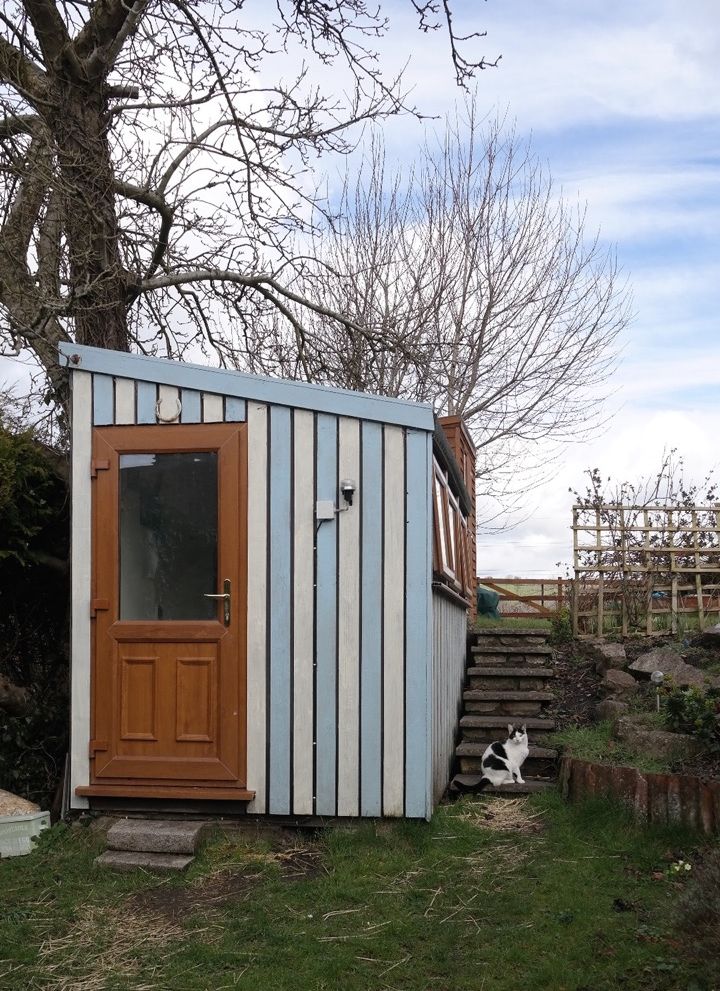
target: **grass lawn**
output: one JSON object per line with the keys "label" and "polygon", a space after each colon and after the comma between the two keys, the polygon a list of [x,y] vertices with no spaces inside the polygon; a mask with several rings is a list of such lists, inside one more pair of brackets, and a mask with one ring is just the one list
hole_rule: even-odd
{"label": "grass lawn", "polygon": [[215,991],[222,989],[293,991],[396,989],[404,991],[597,991],[621,989],[705,991],[720,986],[720,963],[712,953],[693,960],[694,942],[676,925],[677,900],[694,873],[673,874],[669,866],[681,857],[692,862],[703,856],[699,837],[676,831],[640,831],[617,809],[604,803],[565,806],[556,795],[507,801],[467,799],[439,810],[431,823],[369,823],[312,835],[287,833],[263,840],[242,832],[220,834],[208,844],[185,877],[162,880],[143,873],[116,875],[92,867],[103,838],[91,828],[55,826],[30,856],[0,862],[0,988],[15,991]]}

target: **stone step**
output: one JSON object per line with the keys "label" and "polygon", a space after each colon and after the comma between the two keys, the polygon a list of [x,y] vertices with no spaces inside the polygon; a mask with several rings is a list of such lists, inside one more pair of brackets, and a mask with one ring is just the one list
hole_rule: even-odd
{"label": "stone step", "polygon": [[513,666],[517,667],[530,666],[536,667],[546,665],[552,661],[552,652],[539,649],[531,651],[521,651],[505,649],[471,648],[471,664],[478,666]]}
{"label": "stone step", "polygon": [[546,644],[550,631],[528,628],[513,628],[515,629],[495,630],[491,629],[476,631],[471,635],[471,643],[484,644],[516,645],[521,643],[529,645],[542,645]]}
{"label": "stone step", "polygon": [[535,691],[487,691],[470,689],[464,692],[464,713],[471,714],[500,715],[518,717],[538,716],[542,714],[544,707],[555,698],[551,692]]}
{"label": "stone step", "polygon": [[[504,737],[509,719],[501,715],[490,716],[473,714],[461,716],[460,725],[463,741],[468,741],[472,740],[481,741],[485,740],[489,742]],[[522,717],[516,722],[525,723],[529,736],[535,738],[539,735],[544,735],[555,730],[555,720],[537,717]]]}
{"label": "stone step", "polygon": [[542,691],[546,689],[548,680],[553,678],[555,674],[554,670],[550,668],[516,667],[484,667],[472,666],[467,669],[469,688],[473,690],[510,691]]}
{"label": "stone step", "polygon": [[197,821],[172,821],[133,819],[122,819],[113,824],[107,835],[107,845],[109,850],[170,854],[192,854],[196,852],[205,823]]}
{"label": "stone step", "polygon": [[[497,786],[488,786],[481,790],[480,795],[513,795],[534,794],[554,790],[558,787],[556,780],[527,778],[522,784],[516,783]],[[457,790],[464,788],[471,788],[479,783],[482,775],[476,774],[457,774],[453,779],[450,786],[451,794],[454,789],[452,785],[461,786]]]}
{"label": "stone step", "polygon": [[539,645],[531,646],[523,644],[501,645],[490,645],[484,643],[471,646],[471,654],[476,656],[500,654],[501,655],[528,655],[532,656],[536,655],[545,657],[553,655],[553,651],[551,647],[544,645]]}
{"label": "stone step", "polygon": [[156,873],[183,872],[194,859],[192,855],[135,851],[108,850],[94,860],[97,866],[120,872],[130,871],[139,869]]}
{"label": "stone step", "polygon": [[[557,770],[558,751],[553,748],[530,745],[528,756],[523,765],[523,771],[530,776],[553,777]],[[461,773],[477,774],[481,773],[481,764],[482,756],[487,746],[487,742],[475,742],[468,741],[459,743],[455,751]]]}

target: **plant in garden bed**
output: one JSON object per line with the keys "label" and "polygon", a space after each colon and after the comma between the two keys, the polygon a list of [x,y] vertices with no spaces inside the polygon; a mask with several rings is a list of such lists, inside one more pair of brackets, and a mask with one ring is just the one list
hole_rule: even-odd
{"label": "plant in garden bed", "polygon": [[662,695],[664,717],[669,728],[675,731],[690,734],[699,738],[713,751],[720,751],[720,689],[710,688],[705,691],[692,686],[683,688],[671,684],[663,688]]}

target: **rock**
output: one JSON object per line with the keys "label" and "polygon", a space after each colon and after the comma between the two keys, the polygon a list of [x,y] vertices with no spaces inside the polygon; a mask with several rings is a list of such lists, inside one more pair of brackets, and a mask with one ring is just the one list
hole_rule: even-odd
{"label": "rock", "polygon": [[720,623],[706,629],[691,641],[691,645],[695,647],[701,647],[720,650]]}
{"label": "rock", "polygon": [[633,677],[626,672],[614,669],[608,669],[604,675],[600,686],[608,693],[615,695],[628,695],[637,691],[638,687],[637,683]]}
{"label": "rock", "polygon": [[628,704],[617,699],[613,699],[609,698],[602,701],[595,706],[593,710],[593,717],[596,722],[610,721],[614,723],[619,718],[627,713],[629,709]]}
{"label": "rock", "polygon": [[674,759],[688,759],[703,750],[703,744],[692,736],[650,728],[643,722],[643,716],[622,716],[617,721],[614,734],[616,739],[624,743],[630,750],[652,757],[664,757]]}
{"label": "rock", "polygon": [[676,685],[681,687],[694,686],[702,688],[711,685],[720,685],[720,679],[709,675],[699,669],[687,664],[677,652],[671,648],[659,648],[641,655],[630,666],[629,670],[641,674],[649,675],[658,670],[662,672],[666,678],[671,677]]}
{"label": "rock", "polygon": [[126,819],[115,822],[109,830],[107,836],[108,847],[113,850],[149,853],[192,854],[196,852],[201,833],[205,827],[205,823],[200,821],[168,821],[133,819]]}
{"label": "rock", "polygon": [[599,656],[595,662],[595,669],[597,673],[604,674],[607,669],[622,669],[626,668],[628,663],[625,648],[622,644],[605,642],[600,641],[594,644],[595,650]]}
{"label": "rock", "polygon": [[183,872],[195,858],[191,855],[108,850],[95,859],[95,863],[98,867],[102,867],[121,872],[139,869],[161,873]]}

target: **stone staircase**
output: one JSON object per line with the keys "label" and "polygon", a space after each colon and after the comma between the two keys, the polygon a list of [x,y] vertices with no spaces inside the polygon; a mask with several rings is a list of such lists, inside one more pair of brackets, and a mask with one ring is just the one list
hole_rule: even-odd
{"label": "stone staircase", "polygon": [[194,859],[205,823],[196,821],[165,821],[146,819],[122,819],[114,823],[107,832],[107,850],[95,860],[96,865],[118,871],[141,869],[163,873],[184,871]]}
{"label": "stone staircase", "polygon": [[531,793],[554,787],[557,773],[557,751],[546,743],[546,738],[555,728],[555,722],[544,714],[554,697],[549,688],[554,677],[552,650],[548,645],[543,631],[517,628],[512,630],[481,630],[473,633],[468,650],[467,686],[464,695],[463,713],[460,722],[461,739],[456,749],[458,772],[453,780],[456,785],[472,786],[480,780],[482,756],[490,741],[506,739],[508,723],[526,725],[529,739],[529,754],[522,768],[525,785],[505,785],[498,788],[486,788],[483,793]]}

